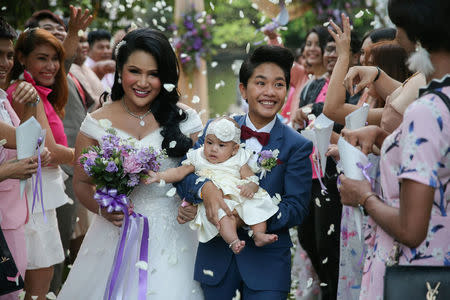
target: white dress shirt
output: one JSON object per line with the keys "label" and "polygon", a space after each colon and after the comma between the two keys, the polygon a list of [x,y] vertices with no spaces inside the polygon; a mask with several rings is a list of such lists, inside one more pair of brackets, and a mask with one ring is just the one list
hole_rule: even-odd
{"label": "white dress shirt", "polygon": [[[256,128],[251,121],[248,115],[248,113],[246,116],[245,125],[255,132],[259,132],[270,133],[275,124],[277,116],[275,116],[273,120],[263,127],[259,129],[256,129]],[[262,146],[256,137],[251,137],[245,141],[246,147],[246,149],[253,151],[255,154],[260,152],[262,150],[263,144]],[[249,163],[253,164],[255,163],[257,159],[257,155],[254,155],[250,158]]]}

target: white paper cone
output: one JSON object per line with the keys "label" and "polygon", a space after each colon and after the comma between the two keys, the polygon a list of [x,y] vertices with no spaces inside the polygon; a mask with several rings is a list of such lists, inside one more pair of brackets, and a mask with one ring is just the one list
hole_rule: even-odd
{"label": "white paper cone", "polygon": [[[361,151],[346,141],[341,137],[338,142],[338,147],[340,158],[341,166],[346,177],[356,180],[364,180],[365,177],[362,171],[357,165],[358,162],[365,166],[369,163],[367,156]],[[361,241],[362,235],[362,221],[363,217],[360,208],[354,207],[353,209],[354,213],[354,217],[355,223],[358,233],[359,237]]]}
{"label": "white paper cone", "polygon": [[333,129],[334,121],[331,120],[323,114],[320,114],[317,118],[314,123],[314,129],[316,137],[317,145],[316,144],[320,157],[320,161],[322,169],[322,173],[325,174],[326,165],[327,159],[325,155],[328,150],[328,148]]}
{"label": "white paper cone", "polygon": [[[16,131],[17,158],[22,159],[30,157],[35,155],[36,150],[37,142],[42,133],[42,129],[38,121],[34,117],[30,117],[27,121],[23,123],[18,127],[17,126]],[[27,180],[20,180],[20,195],[21,199],[22,199]]]}
{"label": "white paper cone", "polygon": [[345,127],[351,130],[353,130],[364,127],[367,120],[368,113],[369,109],[369,105],[365,102],[364,105],[346,116],[345,119]]}

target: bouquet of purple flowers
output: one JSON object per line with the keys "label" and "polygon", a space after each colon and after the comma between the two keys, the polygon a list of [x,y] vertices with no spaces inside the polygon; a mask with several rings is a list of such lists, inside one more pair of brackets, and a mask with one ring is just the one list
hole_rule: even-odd
{"label": "bouquet of purple flowers", "polygon": [[[115,299],[123,295],[119,292],[125,289],[126,281],[120,280],[121,276],[135,272],[139,273],[139,280],[138,287],[139,299],[146,299],[147,291],[148,240],[149,230],[147,217],[133,211],[128,196],[141,179],[147,179],[149,171],[157,172],[160,168],[160,160],[166,156],[165,150],[157,151],[150,147],[139,148],[135,146],[135,139],[123,139],[117,136],[117,132],[110,126],[110,122],[106,120],[98,121],[105,129],[107,134],[102,137],[102,142],[100,146],[92,146],[83,150],[79,160],[80,164],[96,185],[97,190],[94,196],[98,204],[109,212],[120,211],[124,212],[124,219],[118,244],[116,250],[114,263],[110,272],[107,286],[104,295],[104,299]],[[133,264],[126,264],[122,263],[126,257]],[[136,245],[139,245],[140,251],[135,252]]]}
{"label": "bouquet of purple flowers", "polygon": [[148,176],[148,171],[158,172],[160,167],[160,161],[166,155],[164,150],[156,151],[151,147],[147,147],[139,149],[135,147],[135,144],[132,138],[124,139],[118,137],[115,129],[109,128],[106,135],[102,137],[102,146],[92,146],[82,151],[79,162],[87,174],[92,177],[93,181],[96,185],[98,190],[115,188],[118,194],[123,194],[128,196],[141,179],[146,179]]}

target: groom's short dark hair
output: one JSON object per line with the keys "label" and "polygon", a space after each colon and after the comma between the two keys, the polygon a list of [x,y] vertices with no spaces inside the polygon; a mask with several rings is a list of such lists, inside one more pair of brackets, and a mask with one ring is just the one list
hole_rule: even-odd
{"label": "groom's short dark hair", "polygon": [[252,75],[255,68],[264,63],[273,63],[279,66],[283,71],[285,76],[287,88],[289,88],[290,78],[290,72],[294,61],[294,57],[292,53],[289,49],[277,46],[269,45],[264,45],[255,49],[253,53],[245,59],[241,66],[239,74],[239,79],[242,84],[246,87],[249,79]]}

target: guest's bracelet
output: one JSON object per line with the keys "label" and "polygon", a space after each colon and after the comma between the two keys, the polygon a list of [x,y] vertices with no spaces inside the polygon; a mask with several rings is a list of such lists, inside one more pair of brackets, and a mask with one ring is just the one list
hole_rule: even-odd
{"label": "guest's bracelet", "polygon": [[374,82],[378,80],[380,76],[381,72],[381,70],[377,65],[376,69],[377,67],[377,74],[374,80],[372,81]]}
{"label": "guest's bracelet", "polygon": [[368,198],[372,197],[373,196],[378,197],[377,193],[370,191],[371,192],[367,192],[361,197],[359,203],[358,201],[358,206],[362,207],[364,208]]}

